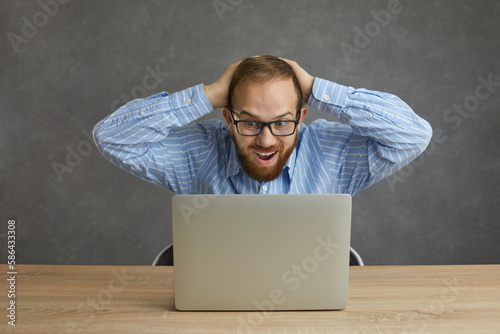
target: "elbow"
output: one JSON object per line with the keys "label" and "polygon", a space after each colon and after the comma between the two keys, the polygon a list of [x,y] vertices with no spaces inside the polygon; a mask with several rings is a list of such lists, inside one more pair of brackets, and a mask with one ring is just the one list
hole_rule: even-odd
{"label": "elbow", "polygon": [[433,130],[430,124],[426,121],[422,120],[418,129],[418,135],[414,136],[414,140],[408,147],[407,158],[403,166],[410,163],[418,157],[422,155],[426,152],[425,155],[432,154],[433,149],[428,153],[428,149],[432,144]]}
{"label": "elbow", "polygon": [[420,145],[422,146],[422,152],[427,148],[431,141],[433,135],[433,131],[432,127],[427,121],[423,120],[422,123],[421,137],[421,141]]}
{"label": "elbow", "polygon": [[94,143],[98,148],[98,138],[97,138],[99,131],[99,124],[101,123],[96,124],[93,128],[92,133],[92,137],[94,141]]}
{"label": "elbow", "polygon": [[93,137],[94,144],[101,153],[103,153],[102,147],[102,139],[100,130],[101,130],[100,124],[101,124],[100,122],[94,126],[92,130],[92,139]]}

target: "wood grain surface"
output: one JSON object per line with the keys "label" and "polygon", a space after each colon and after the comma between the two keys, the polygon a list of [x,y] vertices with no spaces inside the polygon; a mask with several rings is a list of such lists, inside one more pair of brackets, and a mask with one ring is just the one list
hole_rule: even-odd
{"label": "wood grain surface", "polygon": [[[178,312],[174,306],[174,294],[173,267],[18,265],[15,277],[15,298],[7,298],[10,286],[7,266],[3,265],[1,281],[4,319],[0,327],[3,333],[279,333],[500,333],[500,265],[412,266],[370,266],[350,268],[349,300],[347,309],[342,311],[230,312]],[[16,327],[8,325],[9,300],[15,300]]]}

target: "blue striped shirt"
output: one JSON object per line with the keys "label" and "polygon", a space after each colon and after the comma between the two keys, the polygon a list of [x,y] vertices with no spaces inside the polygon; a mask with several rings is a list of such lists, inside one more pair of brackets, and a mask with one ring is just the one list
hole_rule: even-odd
{"label": "blue striped shirt", "polygon": [[178,194],[309,194],[344,193],[352,195],[397,171],[422,153],[429,143],[432,133],[430,125],[414,113],[409,106],[396,96],[390,94],[344,86],[316,77],[308,105],[329,114],[337,116],[340,122],[329,122],[323,119],[316,120],[307,126],[303,123],[298,134],[297,144],[279,177],[273,181],[261,183],[251,178],[242,170],[228,126],[219,120],[193,122],[214,110],[204,92],[202,84],[171,94],[164,92],[156,94],[144,99],[136,99],[126,104],[97,124],[94,129],[94,138],[99,149],[106,158],[119,167],[140,178],[168,189]]}

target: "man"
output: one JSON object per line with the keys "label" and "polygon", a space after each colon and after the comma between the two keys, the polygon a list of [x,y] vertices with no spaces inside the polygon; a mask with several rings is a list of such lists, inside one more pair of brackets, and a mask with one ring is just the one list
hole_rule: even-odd
{"label": "man", "polygon": [[[411,110],[409,106],[394,95],[362,89],[356,89],[311,76],[295,62],[271,56],[254,56],[231,65],[214,84],[195,86],[171,95],[165,92],[129,102],[95,126],[94,135],[98,147],[105,157],[118,166],[138,177],[180,194],[251,194],[346,193],[352,195],[402,168],[426,149],[432,134],[431,126]],[[307,110],[303,103],[338,117],[341,123],[316,120],[308,126],[303,123]],[[194,121],[220,107],[227,125],[217,120],[195,123]]]}

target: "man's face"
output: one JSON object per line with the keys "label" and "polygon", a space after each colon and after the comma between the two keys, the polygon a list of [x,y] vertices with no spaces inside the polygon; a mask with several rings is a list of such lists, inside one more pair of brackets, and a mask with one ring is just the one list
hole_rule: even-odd
{"label": "man's face", "polygon": [[[243,170],[251,177],[261,182],[267,182],[279,177],[287,161],[295,146],[299,128],[308,110],[304,106],[301,110],[300,119],[294,134],[290,136],[274,136],[268,127],[264,126],[261,133],[256,136],[243,136],[239,134],[233,122],[228,108],[223,108],[223,113],[232,133],[233,138]],[[237,85],[234,90],[232,101],[234,119],[242,121],[260,121],[267,122],[285,120],[297,120],[297,96],[292,79],[287,80],[273,80],[265,82],[259,82],[247,80]]]}

